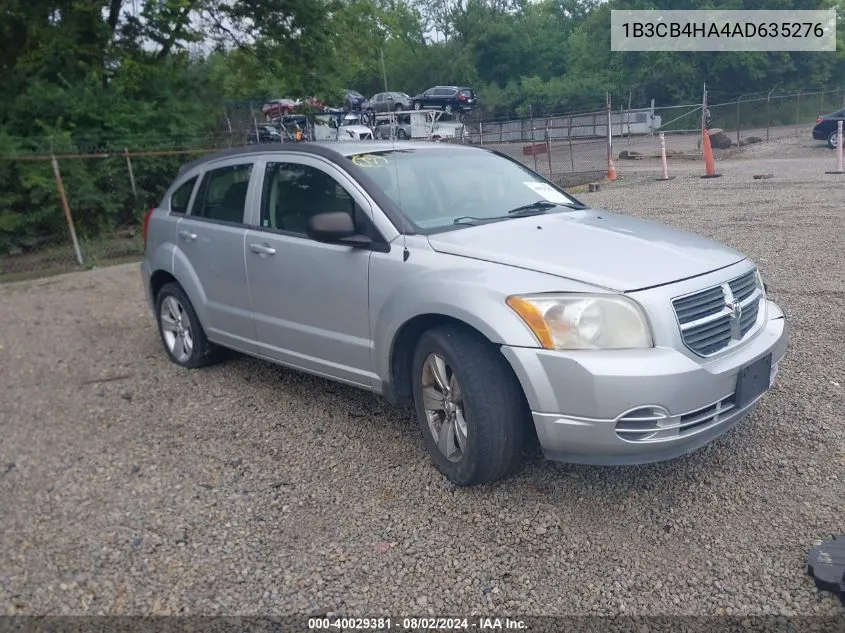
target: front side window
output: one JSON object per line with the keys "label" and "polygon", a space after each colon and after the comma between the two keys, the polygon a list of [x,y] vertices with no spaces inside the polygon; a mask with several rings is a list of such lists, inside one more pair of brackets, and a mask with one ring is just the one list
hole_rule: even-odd
{"label": "front side window", "polygon": [[276,162],[267,164],[262,194],[261,213],[261,226],[278,230],[305,235],[310,217],[321,213],[334,212],[345,212],[355,217],[356,204],[349,192],[336,180],[324,171],[311,166],[293,163]]}
{"label": "front side window", "polygon": [[582,204],[521,165],[488,151],[457,151],[437,149],[392,150],[362,154],[350,158],[399,208],[419,232],[425,232],[467,226],[454,220],[469,216],[483,221],[508,216],[508,212],[521,206],[541,202],[550,202],[559,206],[549,208],[547,212],[571,211],[573,207],[581,209]]}
{"label": "front side window", "polygon": [[208,171],[204,176],[201,187],[192,209],[192,215],[213,220],[242,224],[244,220],[246,197],[253,163],[246,163],[218,168]]}
{"label": "front side window", "polygon": [[170,201],[170,209],[171,213],[186,214],[191,195],[198,178],[195,176],[180,186],[172,195]]}

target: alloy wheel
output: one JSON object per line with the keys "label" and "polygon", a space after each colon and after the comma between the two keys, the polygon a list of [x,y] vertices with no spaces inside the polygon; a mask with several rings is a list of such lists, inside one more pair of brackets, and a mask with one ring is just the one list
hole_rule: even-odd
{"label": "alloy wheel", "polygon": [[422,367],[421,377],[423,400],[423,407],[429,428],[441,454],[451,462],[460,462],[466,452],[468,444],[468,429],[464,411],[463,395],[456,376],[445,359],[436,353],[428,355]]}
{"label": "alloy wheel", "polygon": [[187,362],[192,353],[194,344],[189,317],[180,302],[174,296],[167,296],[162,303],[160,317],[162,331],[165,342],[172,355],[181,363]]}

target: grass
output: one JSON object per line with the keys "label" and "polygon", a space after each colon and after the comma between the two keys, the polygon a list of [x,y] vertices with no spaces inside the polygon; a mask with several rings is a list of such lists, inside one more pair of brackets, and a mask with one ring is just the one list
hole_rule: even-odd
{"label": "grass", "polygon": [[0,258],[0,283],[45,277],[80,270],[135,261],[139,260],[142,254],[143,246],[140,236],[131,234],[124,236],[111,236],[95,240],[84,240],[79,244],[83,257],[83,265],[79,265],[75,252],[71,243],[51,245],[43,248],[16,255],[6,255]]}

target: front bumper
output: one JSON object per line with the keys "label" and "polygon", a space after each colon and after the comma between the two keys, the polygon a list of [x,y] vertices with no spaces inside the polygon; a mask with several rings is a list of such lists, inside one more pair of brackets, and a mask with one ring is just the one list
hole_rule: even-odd
{"label": "front bumper", "polygon": [[821,129],[813,129],[812,135],[814,140],[826,140],[830,133]]}
{"label": "front bumper", "polygon": [[[556,461],[600,465],[640,464],[671,459],[702,447],[738,423],[755,407],[759,398],[742,408],[731,406],[737,378],[742,368],[770,353],[772,357],[771,386],[788,344],[789,329],[780,307],[769,300],[766,323],[752,338],[726,355],[713,360],[694,358],[676,349],[665,347],[637,350],[561,352],[541,349],[503,346],[502,351],[511,364],[525,391],[540,442],[546,457]],[[630,429],[650,415],[667,429],[656,433],[632,433]],[[653,428],[655,421],[642,427]]]}

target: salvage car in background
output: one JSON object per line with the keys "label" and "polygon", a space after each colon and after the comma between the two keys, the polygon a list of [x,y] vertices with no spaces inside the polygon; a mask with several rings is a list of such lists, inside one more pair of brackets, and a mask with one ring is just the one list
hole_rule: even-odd
{"label": "salvage car in background", "polygon": [[739,251],[684,231],[590,208],[514,160],[483,148],[429,143],[371,141],[350,143],[257,146],[213,154],[184,166],[158,206],[145,216],[141,280],[169,360],[188,369],[218,361],[227,348],[377,393],[415,411],[426,446],[436,466],[451,482],[462,486],[495,481],[519,465],[526,435],[534,428],[547,458],[589,464],[634,464],[670,459],[708,444],[748,415],[772,384],[787,347],[788,327],[781,309],[769,299],[758,268]]}
{"label": "salvage car in background", "polygon": [[845,108],[833,113],[819,116],[816,121],[816,124],[812,132],[813,139],[826,141],[829,148],[835,149],[838,141],[838,121],[845,121]]}
{"label": "salvage car in background", "polygon": [[436,86],[412,98],[413,109],[437,108],[443,110],[447,113],[460,112],[468,112],[475,108],[477,104],[476,92],[471,88],[458,86]]}
{"label": "salvage car in background", "polygon": [[386,92],[376,94],[366,103],[365,107],[368,111],[378,113],[383,112],[409,110],[413,108],[411,97],[405,93],[397,92]]}

